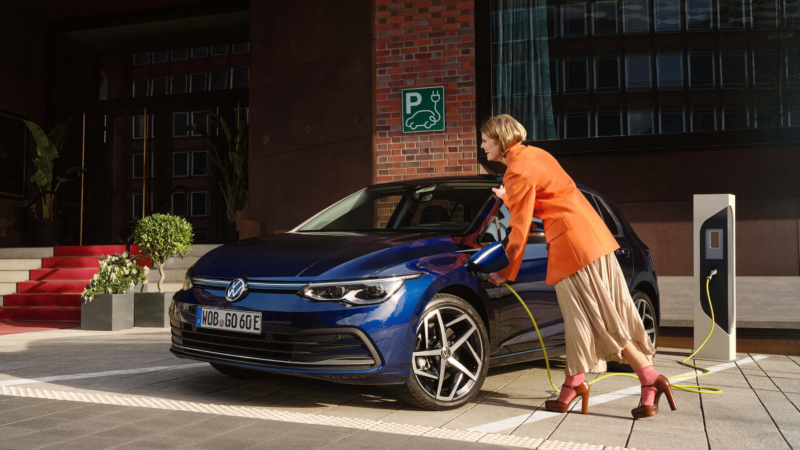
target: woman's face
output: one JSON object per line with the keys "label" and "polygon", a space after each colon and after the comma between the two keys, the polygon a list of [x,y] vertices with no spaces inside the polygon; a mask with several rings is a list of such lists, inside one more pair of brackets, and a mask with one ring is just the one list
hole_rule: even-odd
{"label": "woman's face", "polygon": [[487,154],[487,159],[490,161],[502,161],[503,157],[500,146],[498,141],[487,136],[486,134],[482,133],[482,142],[481,147]]}

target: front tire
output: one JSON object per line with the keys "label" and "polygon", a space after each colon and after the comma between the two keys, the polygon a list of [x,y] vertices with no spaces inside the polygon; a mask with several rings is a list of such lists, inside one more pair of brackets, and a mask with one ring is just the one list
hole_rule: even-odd
{"label": "front tire", "polygon": [[[635,289],[632,293],[632,300],[647,333],[654,347],[656,346],[658,331],[658,326],[656,318],[654,303],[645,292]],[[607,364],[609,371],[616,372],[633,373],[635,372],[631,366],[627,364],[623,364],[610,360]]]}
{"label": "front tire", "polygon": [[426,410],[443,410],[457,408],[468,402],[479,392],[488,372],[489,339],[484,323],[480,316],[470,304],[461,298],[450,294],[436,294],[424,310],[416,332],[409,379],[405,385],[394,390],[398,398],[410,404]]}

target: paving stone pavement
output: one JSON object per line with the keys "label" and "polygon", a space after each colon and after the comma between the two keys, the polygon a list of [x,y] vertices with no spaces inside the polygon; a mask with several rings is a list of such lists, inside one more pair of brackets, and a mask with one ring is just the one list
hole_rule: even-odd
{"label": "paving stone pavement", "polygon": [[[704,449],[741,448],[800,449],[800,358],[776,355],[739,354],[736,363],[696,360],[692,364],[719,370],[709,376],[685,378],[673,383],[716,386],[724,390],[723,395],[704,395],[674,390],[679,410],[671,412],[665,402],[656,418],[633,421],[629,411],[639,404],[638,381],[627,377],[613,377],[592,385],[589,414],[552,414],[543,408],[545,400],[555,397],[542,362],[493,368],[476,400],[453,411],[424,412],[397,401],[387,389],[371,386],[354,386],[276,375],[249,381],[222,376],[207,364],[175,358],[169,351],[169,332],[158,329],[136,329],[119,332],[96,332],[68,329],[0,336],[0,449],[175,449],[271,449],[404,448],[418,443],[434,449],[526,448],[551,449]],[[659,348],[655,369],[669,377],[694,371],[676,363],[690,354],[684,350]],[[554,383],[563,382],[563,360],[551,361]],[[601,374],[587,374],[591,380]]]}

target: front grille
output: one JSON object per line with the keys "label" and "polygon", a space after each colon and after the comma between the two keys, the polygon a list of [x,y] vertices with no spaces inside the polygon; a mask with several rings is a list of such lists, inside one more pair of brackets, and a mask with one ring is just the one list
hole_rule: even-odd
{"label": "front grille", "polygon": [[[274,281],[267,281],[247,280],[248,289],[252,292],[275,293],[297,292],[307,285],[307,282]],[[193,276],[191,279],[193,286],[201,289],[222,290],[224,291],[233,280],[233,279],[202,277]]]}
{"label": "front grille", "polygon": [[172,319],[171,325],[173,345],[180,351],[194,354],[256,365],[334,370],[338,369],[349,370],[370,369],[379,365],[379,357],[362,332],[351,328],[314,329],[296,333],[275,333],[263,330],[260,335],[239,333],[221,330],[198,328],[190,323],[179,323]]}

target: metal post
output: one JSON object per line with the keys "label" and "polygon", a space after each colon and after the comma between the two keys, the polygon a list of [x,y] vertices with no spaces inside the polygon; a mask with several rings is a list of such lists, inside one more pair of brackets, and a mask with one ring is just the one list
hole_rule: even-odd
{"label": "metal post", "polygon": [[82,132],[82,150],[81,173],[81,192],[80,215],[79,238],[79,245],[82,246],[83,227],[84,195],[84,177],[85,155],[85,134],[86,114],[84,111],[83,115]]}
{"label": "metal post", "polygon": [[146,149],[147,137],[147,111],[145,106],[144,111],[144,134],[143,155],[143,159],[142,198],[142,218],[145,218],[146,204],[146,180],[147,176],[146,167],[147,153]]}
{"label": "metal post", "polygon": [[237,129],[237,134],[236,141],[238,144],[239,140],[240,128],[239,130],[241,118],[240,120],[240,101],[237,101],[237,121],[236,125]]}

